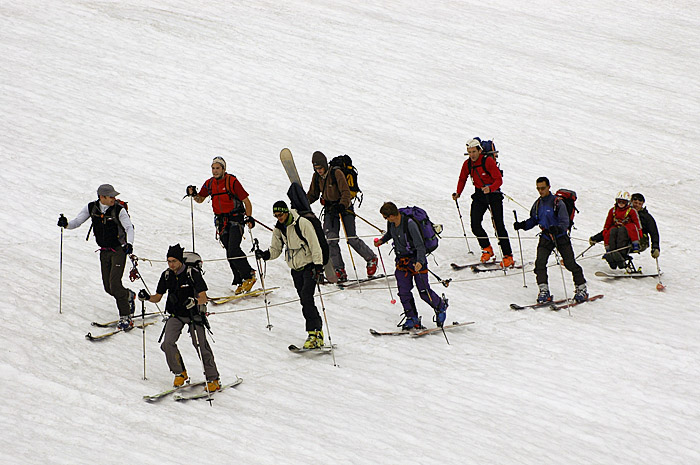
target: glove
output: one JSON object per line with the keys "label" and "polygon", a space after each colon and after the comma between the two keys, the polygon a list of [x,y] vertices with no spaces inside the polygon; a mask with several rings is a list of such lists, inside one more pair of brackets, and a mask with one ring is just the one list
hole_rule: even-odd
{"label": "glove", "polygon": [[192,185],[188,185],[186,189],[186,196],[196,196],[197,194],[197,190],[196,186]]}
{"label": "glove", "polygon": [[550,234],[551,234],[556,237],[557,235],[561,233],[561,229],[556,225],[552,226],[549,229]]}
{"label": "glove", "polygon": [[143,302],[149,300],[151,296],[150,295],[145,289],[141,289],[138,294],[138,299]]}
{"label": "glove", "polygon": [[631,245],[631,251],[634,252],[639,252],[640,250],[640,245],[638,241],[634,241]]}
{"label": "glove", "polygon": [[324,265],[314,265],[314,267],[312,270],[312,278],[315,282],[320,283],[322,280],[324,276]]}
{"label": "glove", "polygon": [[197,303],[196,299],[192,297],[188,297],[185,301],[185,305],[184,303],[186,309],[191,310],[197,305]]}
{"label": "glove", "polygon": [[598,243],[597,242],[593,237],[590,237],[589,240],[589,245],[592,246],[593,246]]}
{"label": "glove", "polygon": [[256,220],[251,216],[245,216],[244,219],[244,223],[248,224],[249,228],[251,229],[255,226]]}
{"label": "glove", "polygon": [[128,243],[126,243],[122,245],[122,248],[125,253],[125,254],[130,255],[133,253],[133,248],[132,244]]}
{"label": "glove", "polygon": [[335,204],[330,207],[331,211],[331,214],[336,215],[341,215],[346,212],[346,207],[340,203],[336,204]]}
{"label": "glove", "polygon": [[524,229],[525,227],[525,222],[517,222],[517,221],[513,223],[513,226],[516,231],[517,230]]}
{"label": "glove", "polygon": [[655,248],[651,250],[651,256],[656,259],[657,258],[658,258],[660,254],[660,250]]}
{"label": "glove", "polygon": [[269,260],[270,258],[270,254],[269,250],[264,250],[256,249],[255,254],[256,259],[260,260],[261,259],[265,261]]}
{"label": "glove", "polygon": [[59,227],[66,228],[68,225],[68,221],[66,217],[62,214],[59,217],[57,224]]}

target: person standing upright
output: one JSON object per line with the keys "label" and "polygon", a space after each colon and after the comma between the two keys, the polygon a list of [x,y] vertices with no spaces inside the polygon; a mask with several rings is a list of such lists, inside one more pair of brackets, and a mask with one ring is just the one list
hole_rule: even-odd
{"label": "person standing upright", "polygon": [[252,216],[252,206],[249,196],[236,176],[226,172],[226,161],[221,157],[215,157],[211,163],[212,177],[206,181],[198,192],[193,184],[187,187],[187,195],[192,196],[197,203],[202,203],[207,197],[211,197],[213,210],[215,217],[216,236],[226,251],[228,262],[233,274],[232,285],[237,286],[234,294],[242,294],[251,290],[256,281],[255,272],[248,262],[246,255],[241,248],[245,223],[250,228],[254,228],[255,222]]}
{"label": "person standing upright", "polygon": [[512,267],[514,263],[511,247],[503,217],[503,194],[500,190],[502,183],[502,174],[493,156],[488,156],[484,153],[481,143],[478,139],[472,139],[467,142],[467,159],[463,164],[459,177],[456,192],[452,194],[453,201],[459,199],[466,184],[467,178],[471,176],[475,191],[472,195],[472,201],[470,213],[471,228],[482,249],[482,255],[480,261],[484,263],[492,259],[495,255],[487,234],[482,225],[484,215],[486,211],[490,210],[502,253],[503,258],[500,264],[503,268]]}
{"label": "person standing upright", "polygon": [[356,234],[356,221],[351,202],[351,192],[344,174],[340,169],[330,167],[326,157],[321,151],[315,151],[312,156],[312,161],[314,172],[307,195],[310,205],[320,198],[324,208],[323,227],[329,246],[330,259],[335,269],[339,282],[347,281],[347,274],[340,250],[339,241],[340,230],[343,224],[349,245],[366,261],[366,268],[367,276],[371,277],[376,273],[378,260],[377,256]]}
{"label": "person standing upright", "polygon": [[115,299],[120,318],[118,328],[124,331],[133,327],[132,315],[135,309],[135,293],[123,286],[122,281],[127,255],[133,254],[134,228],[126,209],[116,198],[119,194],[111,184],[103,184],[98,187],[97,191],[98,199],[86,205],[73,220],[69,221],[61,214],[57,225],[69,230],[77,228],[91,218],[92,224],[92,230],[100,251],[101,274],[104,290]]}

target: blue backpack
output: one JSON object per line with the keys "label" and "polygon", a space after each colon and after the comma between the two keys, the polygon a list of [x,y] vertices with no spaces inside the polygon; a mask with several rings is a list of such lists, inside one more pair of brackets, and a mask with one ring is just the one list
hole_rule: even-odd
{"label": "blue backpack", "polygon": [[[442,226],[433,224],[429,218],[427,212],[421,208],[416,206],[411,207],[399,208],[399,212],[411,219],[417,224],[426,248],[426,255],[437,249],[438,245],[439,235],[442,231]],[[404,233],[408,241],[410,237],[408,230],[407,221],[404,225]]]}

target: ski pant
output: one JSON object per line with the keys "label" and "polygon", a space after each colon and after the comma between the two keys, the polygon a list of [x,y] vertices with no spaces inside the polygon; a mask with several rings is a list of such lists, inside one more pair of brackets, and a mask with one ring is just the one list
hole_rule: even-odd
{"label": "ski pant", "polygon": [[322,321],[314,300],[314,295],[316,283],[312,276],[314,265],[310,264],[299,270],[291,270],[293,281],[302,306],[302,313],[305,319],[306,325],[306,331],[315,331],[322,330]]}
{"label": "ski pant", "polygon": [[345,265],[340,251],[339,236],[340,230],[344,224],[348,244],[367,262],[377,256],[360,238],[356,237],[356,220],[355,215],[351,212],[346,212],[342,214],[342,225],[340,219],[340,215],[334,214],[325,214],[324,218],[323,229],[329,245],[329,254],[331,262],[335,269],[344,269]]}
{"label": "ski pant", "polygon": [[104,290],[114,298],[116,302],[120,316],[126,316],[131,314],[129,302],[129,290],[123,286],[122,279],[126,262],[126,255],[122,249],[101,249],[100,254],[101,273]]}
{"label": "ski pant", "polygon": [[[574,284],[577,286],[586,282],[582,267],[576,263],[570,238],[566,234],[556,238],[556,247],[559,254],[564,263],[564,267],[572,273]],[[543,234],[540,237],[537,248],[537,253],[534,270],[538,284],[544,284],[548,283],[547,266],[548,259],[555,247],[555,243]]]}
{"label": "ski pant", "polygon": [[498,237],[501,250],[504,256],[512,255],[512,251],[507,231],[505,227],[503,216],[503,194],[498,191],[485,194],[478,188],[472,196],[472,201],[470,213],[471,227],[473,233],[476,237],[482,250],[491,245],[487,234],[482,225],[484,215],[486,211],[490,209],[494,226]]}
{"label": "ski pant", "polygon": [[417,318],[418,314],[414,298],[412,292],[414,282],[418,289],[420,298],[435,310],[442,306],[442,299],[430,288],[428,276],[428,270],[427,265],[418,272],[414,272],[415,259],[406,257],[398,259],[395,273],[398,289],[398,294],[407,318]]}
{"label": "ski pant", "polygon": [[243,281],[252,277],[252,268],[249,264],[244,252],[241,250],[241,243],[244,232],[244,224],[228,219],[227,223],[220,235],[220,241],[225,246],[228,262],[234,277],[233,284],[237,285],[242,283]]}
{"label": "ski pant", "polygon": [[[204,370],[207,381],[215,380],[219,378],[219,373],[216,366],[213,353],[206,337],[206,331],[204,325],[192,324],[189,317],[181,317],[171,316],[166,323],[164,331],[164,338],[160,348],[165,354],[167,363],[171,373],[178,374],[185,370],[184,363],[176,343],[180,336],[184,326],[189,324],[189,331],[193,346],[197,349],[197,339],[199,343]],[[194,329],[196,329],[196,339],[195,333]]]}
{"label": "ski pant", "polygon": [[[609,233],[609,241],[607,245],[607,250],[614,250],[621,249],[630,245],[631,241],[628,233],[628,229],[624,226],[619,226],[611,229]],[[628,254],[628,250],[617,250],[622,256],[626,256]]]}

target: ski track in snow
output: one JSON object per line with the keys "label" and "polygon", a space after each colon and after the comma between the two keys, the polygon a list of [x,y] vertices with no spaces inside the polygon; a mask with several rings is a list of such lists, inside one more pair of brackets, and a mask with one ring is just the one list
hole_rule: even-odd
{"label": "ski track in snow", "polygon": [[[117,2],[93,1],[40,2],[0,2],[0,161],[0,181],[9,195],[0,208],[0,221],[8,229],[0,271],[2,326],[0,428],[0,460],[3,464],[164,463],[177,458],[192,463],[302,464],[313,460],[331,463],[690,464],[700,463],[698,385],[700,380],[695,243],[700,232],[691,212],[698,189],[700,135],[700,7],[694,2],[587,2],[432,2],[396,1],[367,4],[300,0],[242,5],[214,0],[201,6],[178,0]],[[448,321],[476,321],[474,325],[447,331],[420,338],[371,336],[367,329],[390,330],[400,318],[383,281],[335,293],[324,287],[324,300],[338,368],[329,354],[291,354],[286,347],[305,338],[299,302],[270,306],[271,332],[259,298],[210,308],[216,361],[224,383],[242,376],[243,385],[216,395],[212,408],[205,401],[144,403],[140,397],[162,390],[173,381],[157,342],[163,323],[146,328],[147,380],[143,380],[142,332],[138,329],[95,344],[84,339],[92,321],[108,321],[117,316],[112,299],[102,291],[95,242],[84,242],[88,226],[63,233],[63,314],[58,314],[59,212],[72,219],[103,183],[112,183],[126,201],[136,228],[135,250],[144,280],[154,289],[170,243],[191,246],[190,206],[184,188],[208,179],[210,158],[221,154],[251,195],[255,217],[272,226],[271,203],[285,196],[288,183],[277,156],[282,147],[291,147],[303,182],[311,181],[310,153],[351,154],[366,198],[358,214],[383,227],[378,210],[384,201],[423,206],[446,231],[430,269],[453,284],[432,287],[450,298]],[[593,276],[605,268],[599,244],[581,259],[591,294],[604,293],[606,298],[567,310],[509,310],[508,304],[532,302],[538,288],[529,269],[526,290],[519,272],[482,274],[450,270],[449,262],[471,263],[452,199],[466,140],[476,135],[495,140],[505,174],[505,215],[516,259],[520,260],[512,209],[523,219],[536,197],[535,180],[540,175],[579,194],[574,247],[583,252],[589,236],[599,231],[617,190],[642,191],[660,228],[664,293],[655,291],[655,278],[616,281]],[[197,251],[203,256],[210,295],[230,293],[230,273],[215,239],[210,203],[194,206]],[[269,296],[272,305],[296,299],[287,267],[280,259],[267,263],[266,285],[282,287]],[[179,344],[191,377],[201,379],[201,367],[185,334]],[[532,231],[520,233],[525,261],[534,260],[537,239]],[[469,186],[460,201],[472,251],[479,247],[469,231]],[[552,267],[548,279],[556,298],[565,293],[559,268]],[[377,231],[358,220],[358,232],[371,242]],[[635,262],[649,272],[656,266],[646,251]],[[266,248],[271,234],[257,226],[253,232]],[[418,301],[419,311],[428,325],[433,311]],[[393,270],[393,256],[383,247],[384,262]],[[348,271],[353,276],[346,245],[341,244]],[[570,274],[565,271],[566,293],[573,294]]]}

